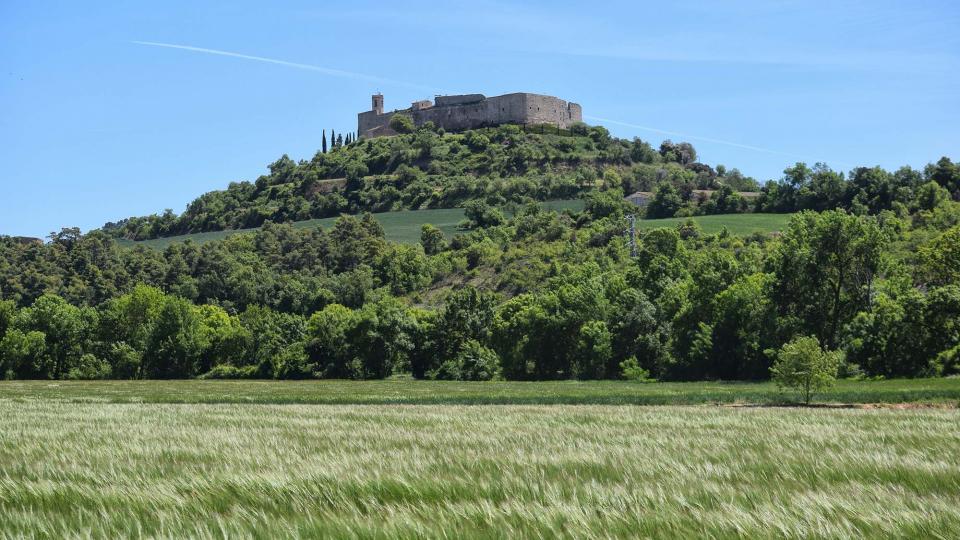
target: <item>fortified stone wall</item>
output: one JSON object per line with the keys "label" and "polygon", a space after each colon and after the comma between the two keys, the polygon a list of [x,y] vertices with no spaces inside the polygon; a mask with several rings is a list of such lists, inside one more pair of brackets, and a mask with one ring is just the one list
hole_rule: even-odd
{"label": "fortified stone wall", "polygon": [[427,101],[417,101],[408,109],[380,114],[375,110],[358,113],[358,133],[366,138],[396,134],[389,127],[390,118],[395,114],[400,113],[410,116],[417,126],[432,122],[448,131],[459,131],[481,127],[505,124],[550,124],[565,128],[582,120],[582,111],[580,106],[555,97],[528,93],[515,93],[488,98],[480,94],[452,96],[437,96],[435,105],[429,106]]}

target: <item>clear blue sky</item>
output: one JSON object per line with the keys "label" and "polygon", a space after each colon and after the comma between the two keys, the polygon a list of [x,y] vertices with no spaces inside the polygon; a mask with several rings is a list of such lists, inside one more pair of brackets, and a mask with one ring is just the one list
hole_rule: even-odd
{"label": "clear blue sky", "polygon": [[[856,165],[921,166],[944,155],[960,159],[960,6],[957,2],[811,1],[687,2],[485,2],[230,2],[37,2],[0,1],[0,234],[43,236],[64,226],[97,227],[108,221],[172,209],[179,213],[196,195],[265,173],[265,166],[284,153],[295,159],[309,159],[319,147],[321,129],[355,130],[357,111],[369,109],[371,92],[383,91],[388,110],[437,93],[479,92],[491,95],[515,91],[548,93],[581,103],[590,123],[606,124],[615,135],[643,138],[657,144],[664,138],[692,141],[704,162],[735,167],[761,180],[779,177],[784,167],[798,160],[823,161],[844,171]],[[136,42],[169,44],[253,56],[262,60]]]}

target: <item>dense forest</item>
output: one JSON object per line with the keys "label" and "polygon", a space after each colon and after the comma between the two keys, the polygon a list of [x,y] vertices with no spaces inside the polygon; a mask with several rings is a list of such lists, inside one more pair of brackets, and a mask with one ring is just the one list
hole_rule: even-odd
{"label": "dense forest", "polygon": [[[726,179],[752,182],[726,170],[696,166],[692,146],[666,142],[656,152],[646,142],[614,140],[601,128],[588,128],[583,135],[546,135],[503,126],[454,136],[425,129],[406,135],[342,145],[308,163],[277,162],[268,178],[201,197],[180,217],[145,219],[86,234],[66,228],[41,244],[0,236],[0,374],[7,378],[178,378],[182,377],[379,378],[403,374],[432,379],[765,379],[776,350],[799,336],[814,336],[823,348],[843,355],[842,374],[849,377],[906,377],[960,373],[960,168],[946,157],[920,171],[859,168],[842,175],[822,165],[790,167],[745,208]],[[262,203],[277,211],[301,199],[302,187],[355,165],[379,172],[394,170],[409,181],[385,180],[325,195],[346,200],[340,209],[381,209],[373,202],[392,197],[406,208],[468,200],[466,229],[451,239],[426,224],[419,245],[391,244],[370,214],[340,217],[330,229],[299,229],[270,221]],[[717,210],[798,212],[781,233],[737,237],[727,231],[707,235],[693,222],[638,233],[635,257],[626,238],[627,216],[637,209],[623,200],[623,189],[655,190],[651,210],[680,216]],[[186,240],[162,251],[117,245],[115,234],[142,236],[259,222],[261,230],[199,245]],[[547,140],[592,149],[595,159],[561,173],[559,167],[533,173],[511,157],[520,148]],[[581,193],[586,202],[582,213],[546,211],[530,200]],[[682,193],[691,186],[720,188],[707,200],[693,200]],[[459,176],[466,171],[515,171],[518,177]],[[507,216],[496,207],[507,200],[525,204]],[[377,155],[383,164],[377,169],[355,157]],[[559,150],[549,163],[572,163]],[[253,209],[257,216],[252,222],[235,221]],[[420,184],[424,198],[407,199]],[[461,158],[417,160],[434,154]],[[348,171],[348,186],[363,174]]]}

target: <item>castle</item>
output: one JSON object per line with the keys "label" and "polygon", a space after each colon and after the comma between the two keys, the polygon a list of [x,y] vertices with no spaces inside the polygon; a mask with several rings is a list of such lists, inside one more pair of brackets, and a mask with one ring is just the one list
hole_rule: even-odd
{"label": "castle", "polygon": [[420,126],[430,121],[448,131],[457,131],[503,124],[515,124],[524,125],[547,124],[565,128],[582,120],[581,105],[550,96],[528,93],[514,93],[491,97],[478,94],[436,96],[433,103],[429,100],[416,101],[407,109],[383,113],[383,94],[372,95],[372,110],[358,113],[358,135],[369,138],[397,134],[388,125],[393,114],[403,114],[412,118],[415,125]]}

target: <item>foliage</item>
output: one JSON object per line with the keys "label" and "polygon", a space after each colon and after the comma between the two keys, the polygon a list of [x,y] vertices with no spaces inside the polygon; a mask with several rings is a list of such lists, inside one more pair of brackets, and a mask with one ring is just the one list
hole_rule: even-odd
{"label": "foliage", "polygon": [[[631,149],[600,129],[588,128],[582,136],[539,135],[516,128],[481,129],[469,138],[494,153],[531,141],[580,143],[606,155],[603,169],[581,164],[567,172],[606,186],[586,192],[582,206],[533,203],[534,193],[560,178],[525,176],[519,184],[501,177],[468,204],[470,228],[453,235],[453,213],[436,228],[416,222],[407,245],[388,241],[386,223],[369,214],[343,216],[318,228],[266,222],[258,230],[204,243],[170,242],[162,251],[121,245],[102,231],[61,230],[42,245],[0,237],[0,373],[8,379],[249,377],[378,379],[407,374],[417,378],[547,380],[616,379],[644,372],[659,380],[768,379],[773,357],[766,355],[801,336],[815,336],[826,349],[845,352],[844,373],[876,377],[913,377],[954,374],[958,369],[960,304],[955,261],[960,204],[947,199],[938,178],[952,174],[943,160],[923,171],[862,169],[850,181],[822,167],[794,166],[788,171],[794,200],[827,207],[795,214],[728,214],[638,221],[632,258],[625,215],[636,208],[623,201],[621,187],[637,180],[625,167]],[[734,175],[725,168],[663,162],[658,153],[651,163],[629,164],[633,171],[660,166],[677,180],[660,179],[661,203],[675,195],[682,205],[675,213],[691,214],[688,188]],[[370,146],[413,143],[420,150],[455,143],[462,146],[457,163],[474,158],[465,149],[467,135],[443,135],[423,129],[404,137],[378,140]],[[851,184],[865,193],[850,210],[830,209],[821,194],[846,191]],[[739,209],[736,193],[722,187],[698,208]],[[909,205],[874,183],[918,186]],[[401,183],[417,184],[427,173],[403,162],[396,170]],[[273,176],[293,175],[301,165],[283,159],[271,166]],[[332,150],[334,157],[370,143],[365,140]],[[503,197],[522,185],[522,198]]]}
{"label": "foliage", "polygon": [[395,114],[390,118],[389,127],[396,132],[402,134],[407,134],[412,133],[415,129],[414,122],[410,116],[402,114]]}
{"label": "foliage", "polygon": [[786,343],[777,353],[777,357],[771,369],[772,378],[780,387],[794,389],[799,393],[806,404],[810,404],[812,395],[829,387],[834,383],[839,366],[839,356],[837,352],[824,351],[815,337],[803,336]]}

